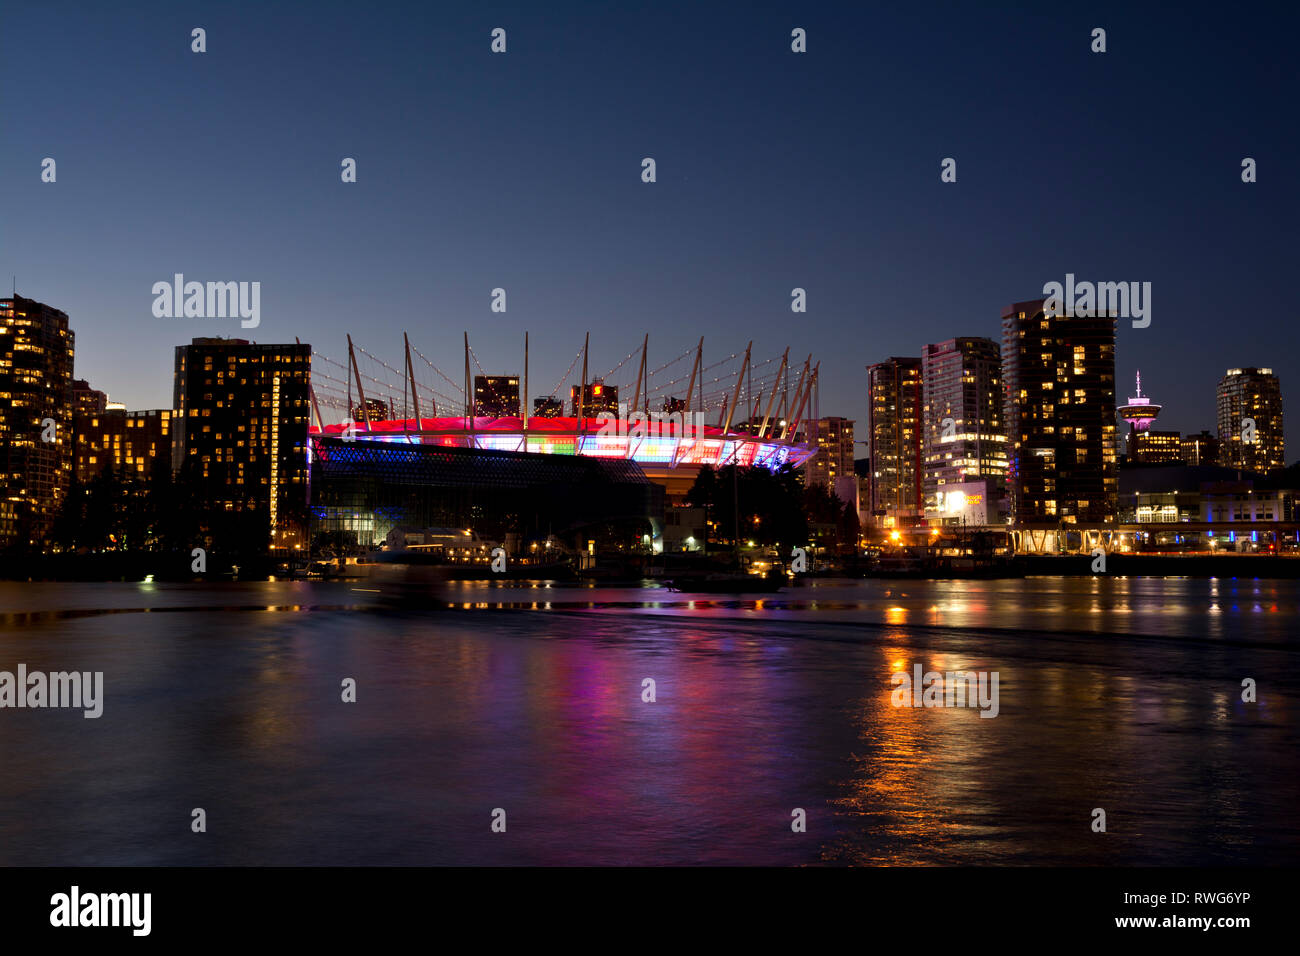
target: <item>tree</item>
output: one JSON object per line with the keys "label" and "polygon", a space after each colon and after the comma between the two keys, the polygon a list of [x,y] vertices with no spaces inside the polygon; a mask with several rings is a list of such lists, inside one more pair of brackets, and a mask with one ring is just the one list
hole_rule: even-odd
{"label": "tree", "polygon": [[825,527],[829,526],[831,540],[822,543],[836,545],[856,545],[860,531],[860,524],[856,511],[852,505],[841,500],[824,484],[813,484],[804,490],[805,511],[812,522]]}
{"label": "tree", "polygon": [[687,496],[688,504],[708,509],[711,522],[716,525],[719,536],[725,541],[734,542],[737,536],[736,519],[739,512],[739,536],[741,540],[785,550],[808,542],[808,522],[802,499],[802,482],[798,472],[787,466],[775,472],[759,467],[729,466],[716,470],[710,467],[702,468]]}

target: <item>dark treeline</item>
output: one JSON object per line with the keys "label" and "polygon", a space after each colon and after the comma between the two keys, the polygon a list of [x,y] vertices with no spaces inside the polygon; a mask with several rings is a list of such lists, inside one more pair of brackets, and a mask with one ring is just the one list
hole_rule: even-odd
{"label": "dark treeline", "polygon": [[[131,470],[107,468],[87,482],[72,480],[42,550],[15,547],[0,555],[0,575],[11,577],[47,576],[52,577],[135,578],[148,573],[175,580],[224,573],[236,564],[250,571],[270,566],[269,507],[250,500],[235,510],[206,503],[229,496],[227,489],[213,487],[185,468],[175,477],[165,462],[156,462],[146,478]],[[196,570],[195,548],[203,548],[200,570]]]}
{"label": "dark treeline", "polygon": [[852,506],[841,501],[824,485],[804,486],[802,473],[788,467],[773,472],[763,468],[732,465],[716,469],[706,467],[701,470],[687,496],[689,505],[708,508],[708,519],[714,526],[709,544],[730,543],[736,541],[736,523],[738,511],[740,541],[778,548],[784,555],[792,548],[814,542],[826,547],[856,547],[859,531],[858,517]]}

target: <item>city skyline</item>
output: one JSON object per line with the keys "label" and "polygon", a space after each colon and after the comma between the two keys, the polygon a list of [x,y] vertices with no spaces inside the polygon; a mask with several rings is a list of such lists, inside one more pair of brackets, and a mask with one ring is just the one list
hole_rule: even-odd
{"label": "city skyline", "polygon": [[[536,336],[535,367],[562,371],[589,328],[595,356],[607,367],[638,343],[622,330],[654,328],[657,342],[687,347],[707,325],[706,351],[754,338],[756,355],[779,349],[796,329],[822,364],[821,413],[866,419],[860,366],[957,336],[993,336],[999,310],[1067,274],[1153,284],[1151,327],[1118,323],[1117,381],[1128,382],[1139,367],[1166,406],[1161,426],[1193,433],[1214,422],[1214,392],[1200,385],[1234,366],[1271,365],[1285,384],[1295,377],[1296,332],[1268,317],[1290,295],[1287,218],[1298,188],[1281,171],[1296,131],[1256,93],[1284,79],[1282,58],[1243,23],[1216,26],[1214,62],[1189,64],[1178,53],[1201,43],[1195,18],[1172,22],[1152,12],[1097,8],[1113,42],[1104,57],[1089,52],[1088,22],[1064,13],[948,12],[940,30],[921,11],[756,11],[739,23],[721,12],[666,6],[652,14],[593,10],[558,18],[509,7],[492,13],[510,33],[508,53],[489,53],[489,21],[469,8],[404,9],[405,31],[352,22],[344,5],[324,4],[302,18],[240,11],[178,13],[163,4],[87,15],[93,28],[63,36],[61,68],[44,79],[43,96],[6,104],[16,148],[0,156],[9,202],[0,258],[20,294],[66,310],[83,338],[78,374],[132,408],[164,408],[170,383],[149,374],[176,344],[215,334],[271,342],[309,341],[327,354],[341,354],[344,335],[364,322],[375,338],[396,343],[404,329],[436,362],[466,328],[491,327],[475,346],[490,371],[514,371],[524,330]],[[155,318],[151,285],[178,272],[202,281],[260,281],[262,322]],[[1029,83],[990,53],[1017,49],[1047,51],[1058,65],[1047,84]],[[10,35],[56,33],[58,7],[10,11]],[[7,89],[42,71],[37,51],[14,47],[0,62]],[[1005,136],[1049,142],[1070,128],[1070,147],[1006,151]],[[208,52],[191,53],[188,30],[205,19]],[[383,68],[335,74],[333,61],[383,62]],[[808,30],[808,54],[790,53],[790,27]],[[808,313],[790,313],[791,289],[806,289]],[[340,182],[339,163],[356,157],[357,183]],[[1240,181],[1244,156],[1258,161],[1258,182]],[[57,182],[41,182],[42,158],[58,160]],[[641,160],[657,159],[657,182],[641,182]],[[940,181],[943,158],[957,159],[957,182]],[[506,313],[490,311],[495,288],[509,293]],[[711,91],[713,110],[694,109],[700,89]],[[1185,228],[1193,196],[1198,229]],[[929,51],[921,70],[910,49]],[[1056,232],[1043,242],[1045,214]]]}
{"label": "city skyline", "polygon": [[[175,377],[173,373],[173,404],[148,409],[121,402],[110,389],[97,387],[98,383],[81,376],[74,365],[69,372],[72,388],[70,393],[73,410],[78,414],[82,411],[81,404],[84,394],[78,387],[85,385],[91,393],[102,397],[108,404],[131,416],[160,411],[175,411]],[[1213,427],[1183,430],[1164,428],[1157,430],[1153,434],[1170,435],[1175,434],[1184,437],[1207,433],[1213,436],[1223,425],[1222,391],[1225,383],[1244,371],[1248,376],[1258,374],[1269,380],[1280,403],[1280,383],[1271,367],[1246,366],[1225,369],[1223,375],[1215,385],[1215,391],[1220,409],[1215,422],[1210,423]],[[518,390],[518,381],[520,377],[517,373],[506,373],[498,375],[475,374],[472,378],[474,396],[471,400],[476,408],[475,415],[487,414],[489,410],[483,406],[483,388],[495,388],[498,380],[502,388]],[[1120,406],[1119,399],[1119,388],[1114,403],[1117,417],[1119,446],[1127,453],[1129,448],[1127,427],[1131,424],[1127,413],[1131,409],[1131,405]],[[203,340],[224,341],[231,343],[246,342],[252,346],[269,347],[288,344],[272,342],[258,342],[257,338],[233,335],[212,337],[196,336],[191,341],[194,345]],[[368,398],[366,403],[372,415],[381,418],[399,417],[397,408],[389,409],[388,403],[380,399]],[[982,336],[958,336],[944,343],[926,343],[921,350],[923,356],[928,355],[935,349],[950,346],[954,342],[986,341],[993,344],[992,340]],[[616,397],[606,401],[597,401],[592,397],[593,416],[617,414],[615,407]],[[613,384],[603,386],[600,376],[592,376],[586,389],[589,396],[600,394],[602,387],[616,395],[618,386]],[[530,390],[528,397],[517,394],[515,399],[522,413],[525,398],[532,405],[545,402],[551,395]],[[922,432],[921,446],[924,447],[930,432],[938,427],[937,420],[931,421],[932,416],[921,415]],[[835,409],[817,416],[810,407],[804,418],[837,419],[855,420]],[[358,400],[350,413],[356,422],[362,422],[365,415]],[[570,387],[569,404],[574,407],[568,410],[570,414],[576,414],[576,401],[578,385]],[[1276,443],[1276,434],[1271,422],[1266,427],[1261,420],[1261,430],[1267,433],[1267,441]],[[56,307],[38,300],[29,300],[61,314],[67,314]],[[1278,459],[1274,453],[1270,459],[1276,462],[1269,467],[1278,467],[1287,465],[1285,458]],[[1135,370],[1135,388],[1141,394],[1141,370]],[[326,420],[332,423],[340,417],[335,409],[333,414],[325,414]],[[1153,405],[1152,419],[1163,411],[1163,405]],[[569,375],[564,381],[573,380],[576,375],[573,369],[575,363],[571,362]],[[67,327],[72,336],[77,332],[69,316]],[[930,385],[929,381],[922,375],[921,380],[922,391]],[[309,343],[301,343],[301,347],[310,348],[314,354],[318,351]],[[870,377],[870,365],[864,379],[869,389]],[[855,442],[860,445],[870,445],[869,439]],[[1005,360],[999,364],[999,372],[1005,371]],[[176,349],[184,349],[186,345],[176,345]],[[1148,396],[1142,396],[1141,401],[1149,401]],[[461,410],[457,407],[454,414],[461,414]],[[664,405],[666,410],[670,401],[665,400]],[[1161,423],[1165,425],[1165,419],[1161,416]],[[863,419],[871,418],[869,412]],[[1136,460],[1129,454],[1130,461]],[[906,358],[917,360],[915,356]],[[530,415],[535,415],[535,411],[530,411]],[[1042,301],[1034,299],[1028,302]],[[413,413],[408,408],[408,415]]]}
{"label": "city skyline", "polygon": [[[927,928],[937,905],[973,906],[1015,941],[1161,928],[1242,940],[1281,922],[1272,866],[1299,851],[1300,673],[1292,667],[1300,599],[1300,416],[1285,409],[1300,384],[1300,330],[1290,320],[1299,193],[1291,5],[981,5],[473,3],[48,3],[0,10],[0,184],[0,500],[0,856],[15,884],[2,898],[21,939],[72,929],[183,942],[224,924],[240,937],[339,938],[311,901],[348,899],[361,935],[425,924],[411,868],[503,867],[515,874],[650,870],[860,869],[815,898],[832,913],[870,882],[891,920]],[[657,906],[633,894],[613,922],[656,925]]]}
{"label": "city skyline", "polygon": [[[87,383],[92,390],[105,393],[110,404],[120,405],[123,409],[133,413],[138,412],[174,409],[167,403],[151,406],[130,403],[119,398],[120,392],[88,377],[80,368],[73,368],[73,377],[78,380]],[[1204,431],[1215,433],[1219,415],[1213,413],[1205,423],[1189,422],[1186,428],[1173,427],[1175,421],[1187,421],[1187,413],[1180,419],[1175,415],[1169,415],[1167,406],[1155,406],[1161,409],[1160,422],[1162,427],[1159,431],[1175,431],[1182,435],[1194,435]],[[1275,378],[1279,378],[1270,366],[1247,365],[1221,369],[1218,377],[1208,386],[1212,399],[1217,399],[1221,382],[1225,376],[1234,371],[1265,372]],[[265,346],[287,344],[272,340],[259,340],[255,335],[233,333],[210,336],[193,336],[193,338],[221,338],[233,341],[246,341],[251,344]],[[473,378],[475,392],[481,387],[483,380],[504,379],[518,379],[521,375],[517,372],[504,372],[496,374],[475,374]],[[843,418],[857,420],[846,409],[837,408],[822,408],[821,418]],[[530,390],[527,400],[531,409],[534,405],[554,396],[549,392]],[[865,389],[868,380],[864,373],[862,380],[864,395],[858,417],[864,421],[868,416]],[[991,337],[969,332],[951,337],[956,340],[971,339],[986,339]],[[20,297],[29,299],[60,311],[67,312],[37,298],[18,293]],[[918,354],[922,354],[927,350],[942,344],[941,342],[927,342],[918,350]],[[565,405],[572,405],[577,386],[571,386]],[[385,406],[385,402],[375,399],[368,399],[367,404],[372,406],[372,410],[376,407]],[[359,404],[354,410],[353,418],[358,421],[363,420]],[[588,386],[589,390],[599,387],[598,376],[594,376]],[[72,316],[69,315],[68,327],[75,333],[76,329]],[[304,342],[315,354],[320,351],[314,343]],[[539,373],[539,381],[546,382],[549,370]],[[1134,368],[1134,376],[1140,382],[1141,368]],[[566,382],[574,379],[576,373],[570,372]],[[481,403],[477,396],[474,400],[476,407]],[[188,343],[177,343],[173,348],[180,347]],[[519,400],[521,411],[524,400],[522,396]],[[1127,431],[1121,431],[1121,437],[1127,437]],[[511,368],[508,362],[500,367]],[[1117,354],[1116,369],[1120,368]],[[927,427],[935,424],[926,420]],[[1117,372],[1116,379],[1120,381],[1121,377]],[[535,415],[536,411],[530,411],[530,415]],[[1118,414],[1119,404],[1117,400],[1116,405]],[[819,387],[823,386],[819,377]],[[485,414],[481,410],[475,414]],[[327,420],[332,417],[326,414]],[[874,361],[868,364],[878,364]],[[1119,421],[1124,424],[1122,417]],[[522,367],[522,361],[518,364]]]}

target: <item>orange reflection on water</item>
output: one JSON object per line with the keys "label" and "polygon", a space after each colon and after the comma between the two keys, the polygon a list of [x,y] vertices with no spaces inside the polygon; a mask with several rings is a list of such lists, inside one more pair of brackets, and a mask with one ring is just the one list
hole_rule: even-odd
{"label": "orange reflection on water", "polygon": [[846,795],[834,801],[838,812],[855,819],[860,833],[823,846],[823,861],[871,865],[922,865],[943,862],[958,849],[969,859],[995,827],[985,821],[995,816],[995,796],[981,787],[981,765],[985,758],[996,720],[980,718],[976,708],[924,708],[893,705],[895,685],[891,676],[901,671],[913,679],[913,667],[919,664],[926,673],[985,669],[985,662],[921,647],[893,643],[878,650],[883,679],[868,679],[854,719],[861,746],[852,754],[853,778],[845,783]]}

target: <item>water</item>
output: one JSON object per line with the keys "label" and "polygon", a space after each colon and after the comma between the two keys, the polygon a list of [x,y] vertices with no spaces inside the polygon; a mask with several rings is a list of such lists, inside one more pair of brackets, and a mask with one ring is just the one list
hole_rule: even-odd
{"label": "water", "polygon": [[[1296,639],[1300,581],[1093,578],[942,582],[820,582],[761,599],[697,598],[659,590],[442,583],[418,607],[396,603],[387,582],[295,582],[197,585],[0,583],[0,669],[104,671],[105,711],[96,721],[69,710],[0,709],[0,863],[9,865],[246,864],[1131,864],[1182,865],[1295,863],[1299,846]],[[919,662],[928,669],[997,671],[1000,715],[981,719],[977,710],[892,707],[890,674]],[[1258,681],[1259,703],[1240,702],[1244,677]],[[206,810],[207,833],[191,833],[191,810]],[[342,680],[357,680],[357,703],[340,701]],[[1106,809],[1107,833],[1091,832],[1094,807]],[[793,809],[807,812],[807,833],[791,832]],[[506,810],[506,833],[491,832],[493,808]],[[656,702],[641,701],[645,677],[656,681]]]}

